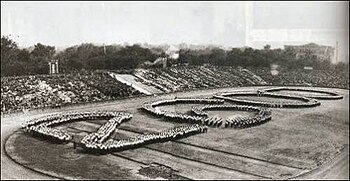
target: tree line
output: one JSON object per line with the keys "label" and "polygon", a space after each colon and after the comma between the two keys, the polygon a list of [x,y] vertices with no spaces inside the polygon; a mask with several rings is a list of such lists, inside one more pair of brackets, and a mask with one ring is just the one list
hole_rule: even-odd
{"label": "tree line", "polygon": [[179,53],[179,58],[176,63],[187,63],[191,65],[197,65],[210,64],[218,66],[232,66],[255,67],[268,67],[272,64],[277,64],[286,68],[302,68],[307,66],[312,67],[315,69],[326,69],[338,67],[341,68],[346,63],[341,63],[337,66],[333,65],[330,60],[321,60],[315,55],[310,51],[306,51],[306,53],[301,55],[297,57],[295,52],[289,49],[285,50],[281,49],[271,49],[270,45],[266,45],[263,49],[255,49],[248,47],[238,48],[234,48],[227,50],[217,48],[197,50],[185,49],[181,49]]}
{"label": "tree line", "polygon": [[59,59],[59,72],[66,73],[83,70],[98,70],[102,69],[107,70],[134,69],[147,62],[154,62],[158,57],[168,58],[168,65],[182,65],[186,64],[191,65],[199,65],[210,64],[218,66],[232,66],[255,67],[267,67],[274,64],[289,68],[302,68],[309,65],[315,69],[326,69],[333,68],[344,69],[348,68],[348,64],[342,63],[333,66],[329,61],[321,61],[311,52],[297,58],[293,51],[278,49],[271,49],[268,44],[262,49],[254,49],[249,47],[239,48],[234,48],[226,50],[218,47],[209,47],[196,50],[196,49],[183,48],[179,50],[179,57],[175,59],[170,58],[166,53],[166,48],[162,47],[143,47],[137,44],[126,46],[114,45],[100,46],[89,43],[86,43],[69,47],[57,53],[54,46],[46,45],[38,43],[31,48],[19,48],[17,43],[8,36],[1,36],[1,76],[17,76],[24,75],[49,74],[48,62],[53,59]]}

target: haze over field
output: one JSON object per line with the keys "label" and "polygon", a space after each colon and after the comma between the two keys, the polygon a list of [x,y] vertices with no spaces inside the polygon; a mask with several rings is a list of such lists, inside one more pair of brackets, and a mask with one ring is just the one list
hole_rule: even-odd
{"label": "haze over field", "polygon": [[266,44],[270,44],[274,48],[281,48],[286,44],[303,44],[311,42],[333,46],[339,41],[340,59],[348,59],[348,16],[349,2],[343,2],[1,2],[1,35],[10,35],[23,47],[28,47],[40,42],[61,48],[85,42],[90,42],[98,44],[122,44],[126,42],[130,43],[169,44],[178,44],[182,43],[193,44],[213,44],[233,47],[250,46],[256,48],[261,48]]}

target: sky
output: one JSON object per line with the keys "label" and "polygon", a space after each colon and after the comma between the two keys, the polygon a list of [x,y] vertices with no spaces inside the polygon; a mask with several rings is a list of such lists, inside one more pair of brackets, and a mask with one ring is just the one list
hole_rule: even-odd
{"label": "sky", "polygon": [[178,44],[182,43],[193,44],[212,44],[233,47],[251,46],[255,48],[262,48],[267,42],[277,49],[285,44],[300,44],[312,42],[334,46],[337,40],[343,51],[348,50],[348,38],[349,2],[212,2],[208,1],[204,2],[99,2],[95,1],[79,2],[37,2],[33,1],[29,2],[1,1],[1,35],[10,35],[21,47],[29,47],[39,42],[60,47],[65,47],[83,43],[109,44],[138,43],[161,44]]}

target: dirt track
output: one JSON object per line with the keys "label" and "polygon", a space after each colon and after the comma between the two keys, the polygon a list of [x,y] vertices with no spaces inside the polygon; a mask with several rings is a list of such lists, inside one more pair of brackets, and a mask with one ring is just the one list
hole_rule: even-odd
{"label": "dirt track", "polygon": [[[1,129],[1,146],[2,144],[1,153],[1,179],[46,179],[51,177],[43,175],[25,168],[17,164],[7,157],[4,151],[4,143],[9,135],[19,128],[21,123],[25,121],[25,119],[43,115],[43,114],[52,112],[52,110],[48,110],[43,112],[32,112],[25,114],[20,114],[7,117],[2,117],[1,124],[2,124]],[[309,178],[321,179],[334,178],[349,178],[348,169],[348,153],[349,151],[347,146],[338,157],[329,162],[317,169],[306,174],[296,178],[296,179]],[[115,102],[105,103],[99,103],[93,108],[112,108],[114,103],[122,104],[122,102],[128,102],[128,106],[136,105],[141,101],[143,102],[150,98],[143,98],[139,99],[125,100]],[[74,107],[64,108],[57,111],[62,111],[74,109],[74,110],[83,109],[91,109],[91,104],[89,105],[80,106]],[[211,94],[213,90],[198,91],[199,94],[204,95]],[[174,93],[178,95],[182,95],[182,93]],[[175,94],[171,94],[170,97]]]}

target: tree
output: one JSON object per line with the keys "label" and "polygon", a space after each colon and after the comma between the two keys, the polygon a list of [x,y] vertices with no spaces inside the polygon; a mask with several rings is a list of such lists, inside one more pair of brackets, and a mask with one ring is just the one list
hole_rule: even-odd
{"label": "tree", "polygon": [[219,48],[214,48],[213,50],[212,48],[211,54],[209,56],[209,63],[213,65],[224,65],[226,61],[226,53],[223,49]]}
{"label": "tree", "polygon": [[264,50],[267,51],[269,51],[271,49],[271,45],[268,44],[264,46]]}
{"label": "tree", "polygon": [[34,48],[30,54],[30,63],[28,66],[28,70],[30,73],[31,74],[48,74],[49,72],[48,63],[53,57],[55,53],[55,47],[53,46],[44,45],[40,43],[34,45]]}
{"label": "tree", "polygon": [[1,75],[14,75],[15,72],[12,70],[13,68],[16,64],[18,56],[19,50],[17,43],[11,39],[10,38],[9,36],[2,36],[1,39]]}

